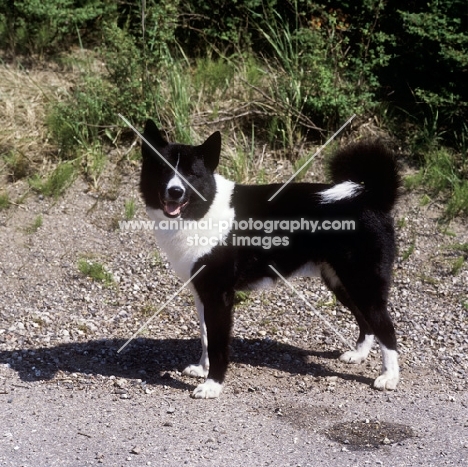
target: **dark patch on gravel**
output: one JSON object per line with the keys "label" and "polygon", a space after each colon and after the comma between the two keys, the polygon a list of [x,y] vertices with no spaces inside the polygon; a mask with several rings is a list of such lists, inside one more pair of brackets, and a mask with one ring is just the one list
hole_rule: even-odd
{"label": "dark patch on gravel", "polygon": [[414,437],[414,433],[411,427],[402,424],[378,421],[363,420],[365,421],[357,421],[337,423],[330,428],[324,431],[324,434],[332,440],[344,444],[350,450],[365,450],[378,448],[399,443],[409,438]]}

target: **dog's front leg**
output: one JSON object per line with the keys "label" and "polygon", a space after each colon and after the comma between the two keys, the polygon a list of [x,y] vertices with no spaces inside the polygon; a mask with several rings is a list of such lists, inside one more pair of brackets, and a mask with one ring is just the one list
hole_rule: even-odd
{"label": "dog's front leg", "polygon": [[202,399],[217,398],[220,394],[222,390],[222,386],[227,370],[229,358],[229,346],[232,323],[232,310],[234,298],[234,291],[211,291],[200,298],[203,304],[208,348],[209,370],[207,380],[196,388],[193,393],[193,397]]}
{"label": "dog's front leg", "polygon": [[199,364],[193,364],[188,366],[183,370],[183,374],[189,376],[199,378],[207,378],[209,369],[208,346],[208,341],[207,330],[205,322],[204,313],[204,308],[203,304],[195,291],[193,291],[195,302],[196,307],[200,325],[201,340],[202,346],[202,355],[200,359]]}

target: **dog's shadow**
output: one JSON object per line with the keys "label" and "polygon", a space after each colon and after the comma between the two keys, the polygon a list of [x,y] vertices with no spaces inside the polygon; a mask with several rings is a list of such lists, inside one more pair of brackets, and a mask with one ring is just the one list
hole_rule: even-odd
{"label": "dog's shadow", "polygon": [[[117,339],[113,340],[108,339],[69,343],[46,348],[38,348],[9,351],[0,351],[0,363],[6,364],[18,373],[21,380],[27,382],[53,379],[58,372],[78,373],[90,375],[114,376],[118,378],[138,379],[145,380],[148,384],[165,385],[177,388],[192,389],[196,383],[191,384],[185,383],[183,379],[171,377],[171,372],[183,369],[186,365],[197,361],[201,351],[199,339],[156,339],[136,338],[122,352],[117,353],[126,341]],[[324,360],[336,359],[339,355],[338,351],[317,352],[301,349],[294,346],[265,339],[241,339],[233,338],[231,345],[231,361],[235,364],[248,364],[252,366],[273,368],[286,373],[320,376],[337,376],[343,379],[357,381],[363,384],[371,384],[371,379],[358,375],[333,371],[333,363],[330,369]]]}

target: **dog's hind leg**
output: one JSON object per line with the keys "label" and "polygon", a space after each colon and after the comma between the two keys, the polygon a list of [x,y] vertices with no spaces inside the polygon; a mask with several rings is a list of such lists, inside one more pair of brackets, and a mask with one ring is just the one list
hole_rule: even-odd
{"label": "dog's hind leg", "polygon": [[[374,387],[383,390],[387,389],[394,390],[399,382],[399,371],[396,336],[395,331],[390,315],[387,310],[386,298],[374,297],[374,300],[370,302],[366,299],[358,305],[359,309],[379,343],[382,354],[382,369],[381,374],[374,382]],[[370,290],[372,290],[372,284],[370,284]],[[373,293],[369,291],[371,297]]]}
{"label": "dog's hind leg", "polygon": [[183,370],[183,374],[189,376],[199,378],[206,378],[208,374],[209,370],[208,343],[208,339],[207,332],[204,315],[204,308],[203,304],[196,293],[194,292],[195,303],[199,320],[201,337],[202,351],[202,355],[198,364],[192,364],[188,366]]}
{"label": "dog's hind leg", "polygon": [[352,312],[358,323],[359,329],[359,335],[357,340],[355,349],[345,352],[340,356],[340,360],[346,363],[353,364],[360,364],[366,360],[372,348],[374,341],[374,333],[366,320],[358,309],[351,300],[347,301],[347,295],[344,289],[339,289],[334,291],[338,299]]}
{"label": "dog's hind leg", "polygon": [[348,275],[339,277],[330,275],[331,268],[322,274],[326,283],[335,293],[340,301],[351,310],[358,322],[360,331],[356,349],[343,354],[340,359],[349,363],[358,363],[368,357],[373,341],[373,335],[377,338],[382,354],[382,373],[374,382],[374,387],[383,390],[387,389],[391,390],[395,389],[399,381],[399,369],[395,329],[387,309],[388,281],[371,273],[358,278]]}
{"label": "dog's hind leg", "polygon": [[322,279],[328,287],[336,296],[339,301],[353,313],[359,325],[359,334],[355,349],[344,352],[340,357],[341,361],[351,364],[360,364],[366,360],[374,342],[374,335],[369,325],[349,296],[335,272],[328,264],[323,264],[321,270]]}

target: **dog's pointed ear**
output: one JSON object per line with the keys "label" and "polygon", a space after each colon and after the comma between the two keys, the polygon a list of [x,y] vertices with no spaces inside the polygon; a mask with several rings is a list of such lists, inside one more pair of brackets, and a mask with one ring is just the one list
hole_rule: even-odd
{"label": "dog's pointed ear", "polygon": [[[157,149],[161,149],[165,147],[168,143],[162,135],[153,120],[148,119],[145,125],[143,136]],[[146,144],[143,144],[143,151],[149,150]]]}
{"label": "dog's pointed ear", "polygon": [[204,160],[205,166],[211,170],[214,171],[218,165],[220,156],[221,148],[221,135],[219,131],[216,131],[199,147]]}

